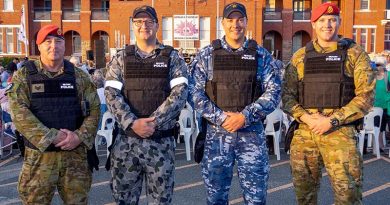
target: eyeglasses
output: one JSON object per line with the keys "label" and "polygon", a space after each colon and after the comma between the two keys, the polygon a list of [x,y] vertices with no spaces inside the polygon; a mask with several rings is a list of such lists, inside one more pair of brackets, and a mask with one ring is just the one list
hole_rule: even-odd
{"label": "eyeglasses", "polygon": [[142,26],[145,22],[146,27],[150,27],[154,25],[155,21],[153,20],[144,20],[146,21],[142,20],[133,20],[133,23],[136,24],[134,25],[138,27],[142,27]]}

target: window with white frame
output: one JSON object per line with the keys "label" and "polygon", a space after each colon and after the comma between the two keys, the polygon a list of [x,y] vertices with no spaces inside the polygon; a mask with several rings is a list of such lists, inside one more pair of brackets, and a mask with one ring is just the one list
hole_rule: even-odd
{"label": "window with white frame", "polygon": [[45,11],[51,11],[52,5],[52,1],[50,0],[44,0],[44,7]]}
{"label": "window with white frame", "polygon": [[357,29],[355,28],[353,28],[352,38],[356,43],[357,41]]}
{"label": "window with white frame", "polygon": [[[21,53],[22,51],[21,52],[21,47],[22,41],[18,40],[16,41],[17,49],[17,53]],[[16,34],[18,34],[20,30],[19,28],[16,28]]]}
{"label": "window with white frame", "polygon": [[386,50],[390,50],[390,26],[385,28],[384,41],[384,49]]}
{"label": "window with white frame", "polygon": [[77,54],[81,53],[81,38],[79,34],[77,32],[73,31],[72,32],[72,49],[73,53],[77,53]]}
{"label": "window with white frame", "polygon": [[0,53],[3,53],[3,28],[0,28]]}
{"label": "window with white frame", "polygon": [[266,0],[266,10],[269,11],[275,11],[276,5],[276,4],[275,0]]}
{"label": "window with white frame", "polygon": [[168,45],[173,46],[173,18],[171,17],[163,17],[162,20],[162,42],[164,45]]}
{"label": "window with white frame", "polygon": [[76,11],[80,11],[81,9],[81,0],[73,0],[73,10]]}
{"label": "window with white frame", "polygon": [[136,43],[136,40],[133,28],[133,18],[130,18],[130,44],[133,45]]}
{"label": "window with white frame", "polygon": [[217,31],[216,36],[217,40],[218,39],[222,38],[225,34],[225,33],[222,26],[222,21],[223,17],[218,17],[217,20],[217,26],[218,24],[217,28],[216,33]]}
{"label": "window with white frame", "polygon": [[11,28],[6,28],[6,52],[9,53],[14,53],[14,46],[13,29]]}
{"label": "window with white frame", "polygon": [[367,50],[367,30],[366,28],[362,28],[361,30],[360,37],[360,44],[363,49]]}
{"label": "window with white frame", "polygon": [[369,8],[370,0],[361,0],[360,3],[360,9],[363,10],[368,10]]}
{"label": "window with white frame", "polygon": [[200,17],[200,48],[202,48],[210,44],[210,17]]}
{"label": "window with white frame", "polygon": [[13,0],[4,0],[3,3],[4,7],[4,11],[13,11]]}
{"label": "window with white frame", "polygon": [[371,30],[371,37],[370,50],[371,52],[375,52],[375,42],[376,30],[377,29],[373,28]]}

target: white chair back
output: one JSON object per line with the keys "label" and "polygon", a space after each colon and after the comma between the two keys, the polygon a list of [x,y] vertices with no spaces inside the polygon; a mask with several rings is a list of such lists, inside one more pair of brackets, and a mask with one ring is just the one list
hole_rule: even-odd
{"label": "white chair back", "polygon": [[[279,145],[280,141],[281,131],[283,120],[283,113],[281,109],[278,108],[273,111],[273,112],[268,115],[267,114],[266,120],[265,135],[272,135],[273,137],[274,147],[274,151],[277,157],[277,160],[280,160],[280,150]],[[278,123],[278,128],[276,131],[274,124],[277,123]]]}
{"label": "white chair back", "polygon": [[194,131],[196,127],[195,122],[194,124],[194,119],[192,110],[187,107],[187,108],[182,109],[182,110],[180,114],[178,122],[180,126],[180,135],[183,135],[184,137],[186,153],[187,161],[191,160],[190,149],[190,140],[191,136]]}
{"label": "white chair back", "polygon": [[[103,115],[102,120],[102,124],[100,130],[97,131],[97,135],[95,139],[95,148],[97,152],[98,150],[98,145],[101,137],[104,137],[106,140],[107,144],[107,148],[112,144],[112,133],[114,128],[115,120],[113,115],[108,111],[106,111]],[[107,157],[109,153],[108,148],[107,151]],[[111,120],[110,121],[110,122],[107,121]]]}
{"label": "white chair back", "polygon": [[[363,156],[364,139],[366,134],[368,135],[368,146],[371,146],[371,142],[373,138],[374,140],[374,144],[373,151],[377,156],[377,158],[380,158],[379,145],[379,138],[381,123],[383,111],[383,109],[378,107],[374,107],[364,118],[364,123],[363,130],[360,131],[359,136],[359,150]],[[375,127],[375,116],[379,120],[379,124]]]}

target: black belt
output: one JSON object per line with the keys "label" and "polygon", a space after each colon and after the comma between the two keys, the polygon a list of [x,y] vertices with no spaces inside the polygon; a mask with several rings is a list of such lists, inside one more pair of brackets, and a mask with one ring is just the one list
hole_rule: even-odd
{"label": "black belt", "polygon": [[[50,144],[45,151],[46,152],[57,152],[62,151],[60,147],[55,147],[55,145],[54,144]],[[23,137],[24,145],[29,148],[31,149],[38,150],[39,150],[38,148],[29,141],[23,136],[21,137]]]}
{"label": "black belt", "polygon": [[[155,130],[155,131],[152,136],[151,136],[147,138],[146,139],[159,139],[167,137],[170,137],[174,135],[174,129],[170,129],[166,130]],[[137,137],[143,139],[145,139],[141,137],[137,134],[131,129],[128,131],[123,131],[121,128],[120,130],[120,134],[124,134],[129,136],[132,137]]]}

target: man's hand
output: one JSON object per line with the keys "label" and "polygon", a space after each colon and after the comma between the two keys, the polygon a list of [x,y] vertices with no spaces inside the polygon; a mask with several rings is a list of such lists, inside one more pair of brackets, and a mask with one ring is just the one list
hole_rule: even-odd
{"label": "man's hand", "polygon": [[155,130],[155,126],[156,126],[154,121],[155,119],[155,117],[151,117],[147,118],[141,118],[134,121],[131,128],[136,134],[143,138],[146,138],[152,136]]}
{"label": "man's hand", "polygon": [[243,127],[245,124],[245,117],[242,113],[224,112],[227,116],[227,117],[221,126],[229,132],[231,133],[235,132],[239,129]]}
{"label": "man's hand", "polygon": [[72,150],[76,148],[81,142],[81,141],[77,135],[77,134],[69,130],[65,129],[64,129],[59,130],[65,133],[66,133],[66,139],[65,139],[54,146],[59,147],[61,147],[62,150]]}
{"label": "man's hand", "polygon": [[60,130],[59,130],[56,137],[53,142],[54,145],[56,145],[62,141],[65,140],[67,135],[66,134],[66,133]]}
{"label": "man's hand", "polygon": [[312,132],[318,135],[322,135],[323,134],[332,128],[332,126],[330,120],[331,119],[330,117],[326,117],[320,114],[316,114],[316,119],[315,119],[313,124],[315,124],[310,128],[312,131]]}

